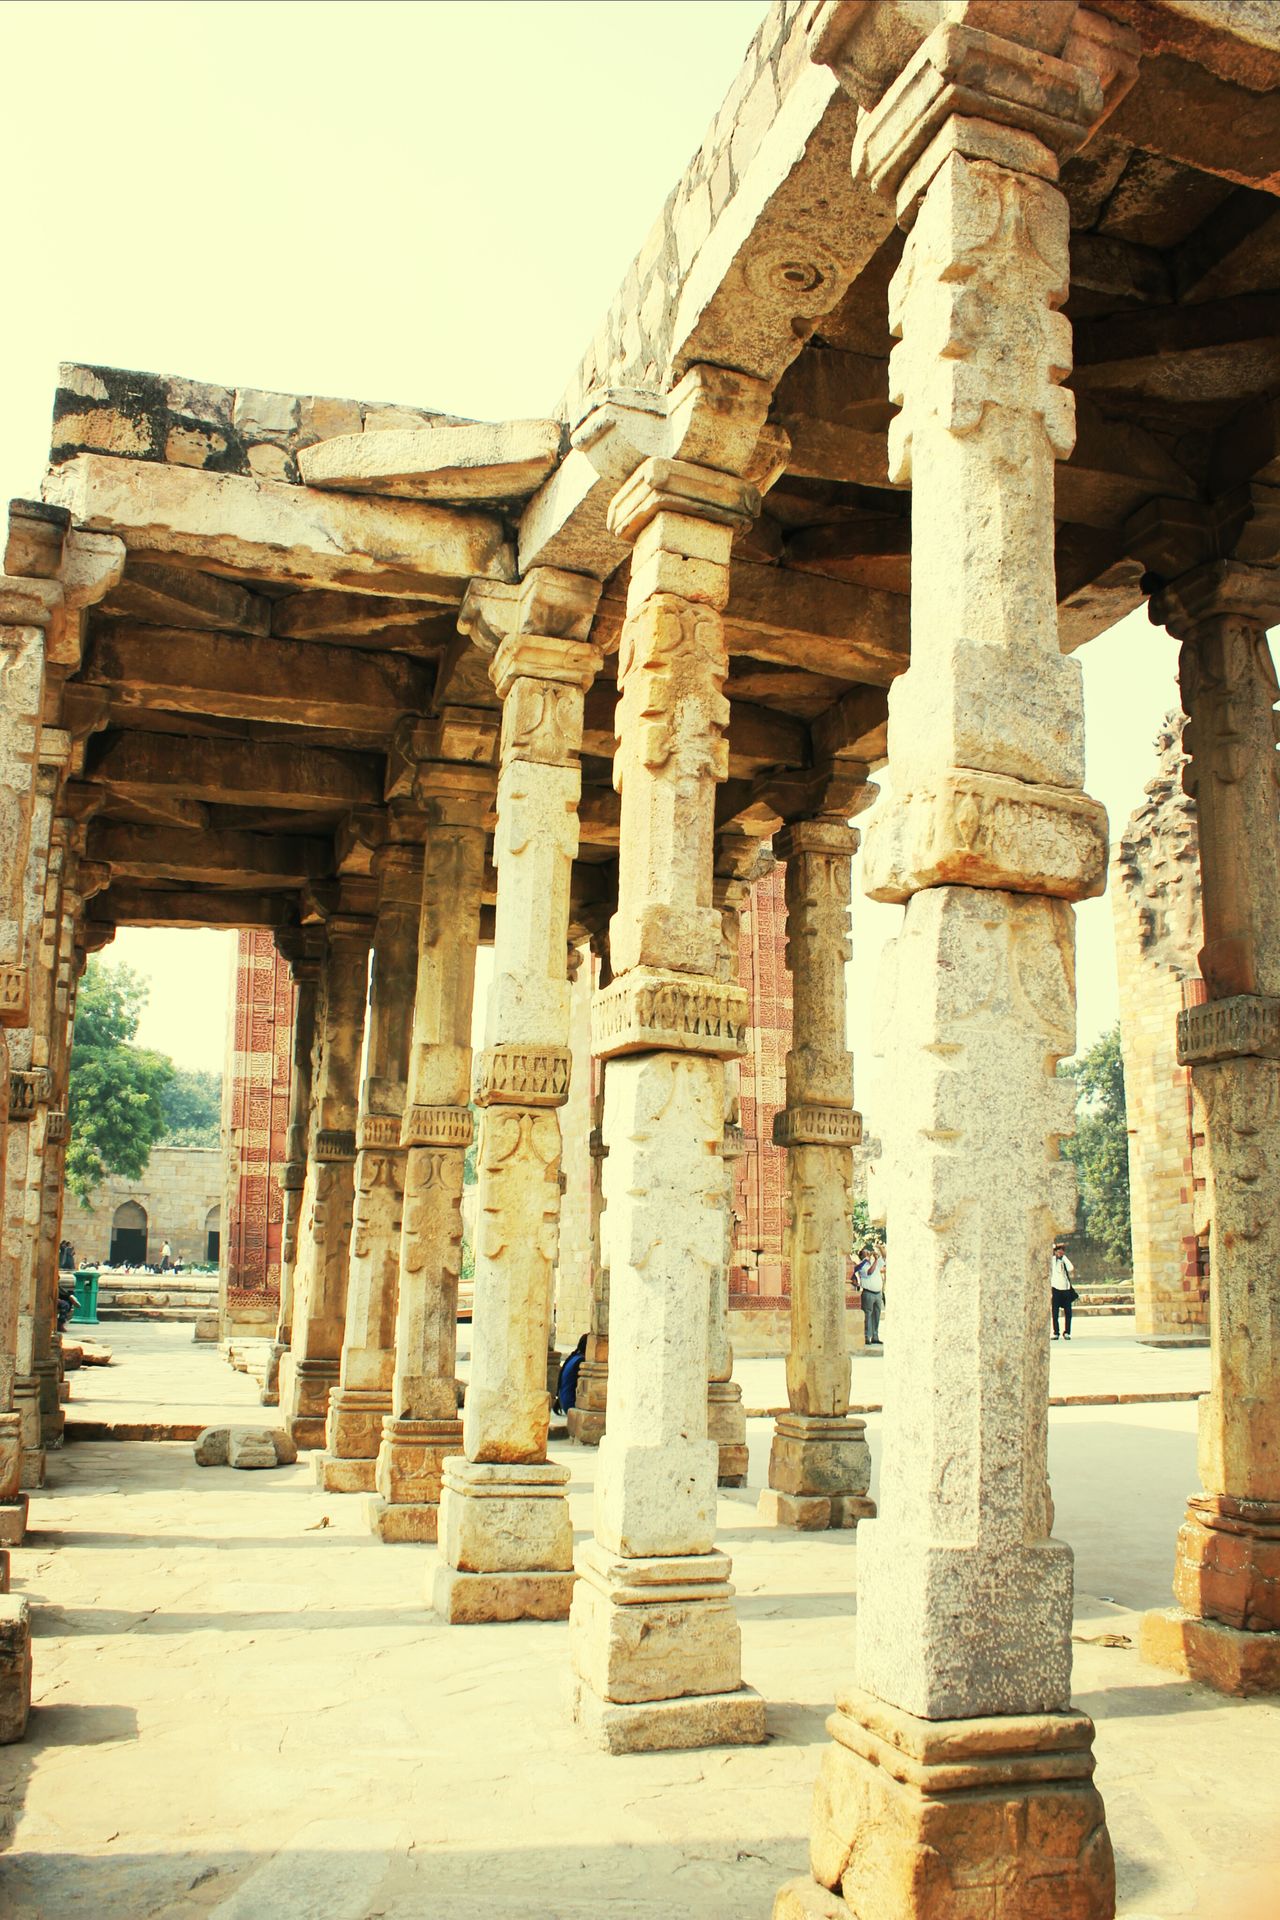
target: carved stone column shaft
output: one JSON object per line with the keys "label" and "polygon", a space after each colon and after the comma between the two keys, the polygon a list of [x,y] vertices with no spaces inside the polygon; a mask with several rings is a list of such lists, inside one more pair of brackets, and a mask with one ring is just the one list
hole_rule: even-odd
{"label": "carved stone column shaft", "polygon": [[306,954],[300,940],[289,964],[296,991],[291,1064],[290,1098],[285,1164],[281,1170],[282,1208],[280,1294],[276,1337],[270,1350],[261,1395],[263,1405],[278,1404],[280,1362],[291,1343],[295,1277],[304,1187],[306,1177],[309,1124],[315,1053],[317,1049],[316,1008],[321,963],[319,953]]}
{"label": "carved stone column shaft", "polygon": [[484,816],[493,779],[487,767],[422,769],[418,791],[426,797],[426,842],[409,1081],[401,1136],[406,1148],[406,1178],[401,1242],[392,1409],[384,1421],[376,1473],[377,1499],[370,1503],[370,1524],[385,1541],[437,1539],[443,1461],[462,1446],[456,1396],[457,1298],[461,1268],[463,1172],[473,1127],[468,1103],[471,1063],[471,1022],[485,852]]}
{"label": "carved stone column shaft", "polygon": [[358,1077],[367,995],[371,923],[361,916],[334,916],[326,926],[326,948],[317,998],[317,1038],[306,1169],[295,1274],[291,1349],[282,1364],[280,1398],[283,1419],[300,1447],[322,1446],[330,1392],[337,1380],[343,1337],[354,1190]]}
{"label": "carved stone column shaft", "polygon": [[421,907],[422,851],[420,845],[392,840],[373,855],[379,890],[369,994],[369,1038],[357,1119],[353,1208],[344,1333],[338,1385],[330,1397],[326,1427],[326,1453],[315,1462],[316,1479],[329,1493],[372,1492],[383,1420],[391,1408],[405,1162],[401,1133],[412,1030],[416,948]]}
{"label": "carved stone column shaft", "polygon": [[569,985],[565,969],[572,863],[577,851],[584,696],[602,661],[587,639],[599,592],[596,581],[536,568],[522,586],[513,626],[494,657],[490,674],[503,702],[494,860],[498,876],[493,977],[486,1012],[485,1047],[475,1069],[475,1099],[480,1111],[471,1377],[464,1406],[463,1457],[445,1461],[440,1513],[441,1556],[433,1593],[435,1608],[450,1622],[529,1617],[564,1617],[571,1588],[572,1535],[564,1489],[569,1474],[546,1459],[549,1412],[546,1371],[559,1207],[560,1131],[557,1111],[569,1091]]}

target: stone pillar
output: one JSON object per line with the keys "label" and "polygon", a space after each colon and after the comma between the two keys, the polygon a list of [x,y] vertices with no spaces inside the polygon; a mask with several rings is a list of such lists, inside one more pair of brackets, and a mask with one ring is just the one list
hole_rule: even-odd
{"label": "stone pillar", "polygon": [[786,1059],[787,1106],[775,1118],[774,1141],[788,1151],[788,1206],[785,1246],[790,1272],[791,1339],[786,1368],[789,1410],[778,1418],[771,1450],[768,1486],[760,1498],[763,1516],[799,1528],[848,1527],[874,1515],[864,1420],[849,1415],[850,1367],[846,1306],[852,1239],[852,1150],[861,1138],[861,1117],[853,1108],[853,1062],[846,1043],[846,968],[852,957],[849,935],[850,867],[859,836],[839,818],[801,821],[775,837],[775,851],[786,864],[787,958],[793,984],[793,1042]]}
{"label": "stone pillar", "polygon": [[407,1153],[391,1410],[383,1422],[376,1472],[377,1497],[369,1502],[369,1524],[384,1542],[437,1539],[443,1462],[462,1447],[456,1376],[458,1286],[461,1268],[463,1170],[473,1131],[469,1097],[475,968],[485,864],[485,816],[490,806],[492,775],[485,766],[422,766],[416,792],[426,808],[426,840],[411,1057],[401,1138]]}
{"label": "stone pillar", "polygon": [[647,459],[613,499],[610,528],[635,546],[621,649],[614,780],[621,794],[618,910],[609,929],[614,980],[595,999],[593,1047],[608,1063],[605,1091],[605,1222],[611,1283],[609,1413],[596,1482],[595,1539],[579,1550],[570,1631],[577,1721],[609,1751],[753,1742],[763,1738],[763,1702],[743,1684],[728,1557],[715,1551],[717,1449],[707,1432],[708,1332],[712,1288],[725,1262],[725,1060],[743,1052],[747,998],[738,985],[717,979],[722,929],[712,896],[715,787],[727,774],[724,619],[733,532],[750,524],[760,497],[740,476],[755,450],[770,399],[762,381],[695,367],[668,398],[669,457]]}
{"label": "stone pillar", "polygon": [[[744,1147],[739,1103],[740,1063],[736,1057],[725,1061],[725,1123],[722,1151],[726,1172],[723,1215],[724,1227],[723,1259],[712,1276],[709,1303],[707,1413],[708,1435],[718,1449],[717,1484],[740,1489],[746,1485],[749,1461],[741,1385],[733,1379],[733,1352],[729,1334],[729,1292],[734,1243],[736,1168]],[[750,890],[745,878],[717,873],[713,885],[713,901],[721,920],[721,949],[717,969],[720,980],[739,985],[740,916]],[[752,843],[749,852],[752,860],[759,849]]]}
{"label": "stone pillar", "polygon": [[[589,1226],[590,1318],[587,1343],[578,1377],[575,1404],[566,1417],[570,1437],[579,1444],[597,1446],[605,1430],[608,1374],[609,1278],[602,1227],[603,1206],[603,1167],[607,1154],[603,1134],[605,1064],[589,1052],[592,1079],[591,1124],[588,1139],[590,1166]],[[599,959],[599,985],[606,986],[609,976],[606,938],[597,935],[592,941],[592,954]]]}
{"label": "stone pillar", "polygon": [[569,987],[565,964],[572,864],[577,850],[584,695],[601,663],[588,639],[599,583],[552,569],[533,569],[521,588],[513,631],[501,642],[490,669],[503,706],[494,860],[498,874],[494,970],[487,1008],[485,1044],[474,1079],[479,1128],[472,1370],[464,1410],[463,1456],[445,1461],[434,1604],[450,1622],[566,1615],[572,1586],[572,1533],[564,1489],[568,1471],[546,1460],[549,1413],[546,1361],[559,1203],[560,1129],[556,1111],[569,1091]]}
{"label": "stone pillar", "polygon": [[307,1167],[307,1151],[314,1064],[317,1047],[316,1011],[321,965],[321,936],[314,930],[290,931],[277,935],[277,944],[288,962],[295,989],[295,998],[286,1158],[280,1174],[282,1202],[280,1293],[276,1336],[269,1353],[261,1394],[262,1405],[278,1405],[281,1358],[290,1349],[293,1315],[294,1285],[303,1194]]}
{"label": "stone pillar", "polygon": [[307,1159],[295,1275],[291,1346],[281,1365],[280,1402],[283,1422],[299,1447],[322,1446],[330,1394],[337,1381],[343,1338],[354,1191],[356,1140],[357,1086],[367,995],[371,921],[362,915],[342,914],[331,917],[326,925],[326,947],[317,999],[317,1040]]}
{"label": "stone pillar", "polygon": [[369,998],[369,1039],[357,1123],[354,1197],[346,1307],[339,1382],[330,1397],[326,1428],[326,1452],[314,1462],[317,1483],[330,1493],[372,1492],[384,1417],[391,1412],[406,1153],[401,1138],[413,1017],[416,948],[422,896],[422,848],[405,840],[391,839],[373,855],[379,886]]}
{"label": "stone pillar", "polygon": [[[1115,1872],[1101,1799],[1093,1785],[1092,1722],[1070,1709],[1072,1553],[1049,1535],[1047,1277],[1052,1237],[1074,1220],[1073,1181],[1059,1148],[1072,1123],[1072,1089],[1054,1070],[1075,1049],[1073,901],[1103,892],[1107,849],[1106,813],[1083,793],[1083,705],[1079,663],[1059,654],[1054,565],[1054,463],[1073,447],[1070,325],[1056,312],[1068,290],[1068,214],[1054,154],[1077,146],[1104,104],[1096,75],[1061,56],[1072,8],[996,9],[1034,48],[947,22],[931,34],[877,107],[860,117],[854,164],[896,202],[909,237],[890,288],[890,393],[902,408],[889,430],[890,477],[912,488],[911,665],[889,693],[890,803],[867,828],[863,879],[872,898],[904,904],[886,1057],[894,1097],[882,1116],[889,1236],[899,1292],[886,1353],[880,1515],[860,1525],[855,1684],[840,1692],[815,1797],[812,1879],[781,1891],[777,1920],[815,1911],[873,1920],[963,1920],[977,1912],[1110,1920]],[[1019,98],[1038,100],[1037,138],[1017,126]]]}
{"label": "stone pillar", "polygon": [[1198,813],[1204,942],[1199,961],[1208,999],[1178,1016],[1178,1060],[1190,1068],[1204,1147],[1209,1218],[1211,1390],[1200,1404],[1199,1468],[1202,1491],[1192,1497],[1178,1538],[1174,1591],[1179,1608],[1145,1616],[1141,1640],[1143,1657],[1231,1693],[1280,1692],[1280,817],[1277,804],[1277,682],[1265,631],[1280,618],[1280,572],[1223,561],[1197,569],[1156,596],[1151,615],[1182,642],[1180,673],[1190,763],[1184,776]]}
{"label": "stone pillar", "polygon": [[[31,973],[26,936],[28,879],[45,679],[45,635],[40,624],[0,624],[0,1093],[0,1218],[8,1225],[10,1209],[25,1198],[13,1193],[5,1172],[12,1157],[21,1157],[23,1167],[13,1169],[12,1180],[25,1179],[26,1132],[9,1126],[10,1109],[15,1096],[22,1107],[30,1091],[23,1077],[29,1066],[29,1026],[31,1007]],[[6,1246],[0,1262],[0,1548],[22,1540],[27,1502],[20,1490],[23,1478],[23,1429],[14,1400],[21,1304],[19,1260],[6,1230]],[[5,580],[0,615],[21,611],[28,587],[44,584]]]}
{"label": "stone pillar", "polygon": [[559,1231],[559,1252],[555,1277],[552,1346],[558,1374],[561,1353],[570,1353],[583,1333],[590,1335],[592,1310],[591,1195],[592,1059],[590,1045],[590,1025],[594,967],[590,944],[572,939],[568,953],[571,1075],[568,1099],[561,1114],[563,1183]]}

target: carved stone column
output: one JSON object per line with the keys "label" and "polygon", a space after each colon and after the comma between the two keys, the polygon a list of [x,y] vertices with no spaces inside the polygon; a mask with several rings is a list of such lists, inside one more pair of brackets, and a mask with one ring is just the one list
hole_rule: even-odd
{"label": "carved stone column", "polygon": [[568,1471],[546,1460],[549,1413],[546,1360],[559,1202],[560,1131],[557,1111],[568,1091],[569,986],[565,966],[572,863],[577,850],[584,695],[602,662],[588,640],[599,583],[551,569],[533,569],[521,588],[513,632],[500,644],[490,671],[503,705],[494,861],[498,874],[494,971],[487,1009],[485,1045],[474,1075],[479,1128],[472,1370],[464,1408],[463,1456],[445,1461],[434,1605],[449,1622],[565,1616],[572,1586],[572,1534],[564,1489]]}
{"label": "carved stone column", "polygon": [[462,1447],[462,1427],[457,1415],[457,1300],[461,1266],[463,1169],[473,1130],[469,1107],[472,1007],[485,861],[485,817],[490,808],[493,777],[487,766],[422,766],[416,791],[426,810],[426,840],[412,1046],[401,1139],[407,1151],[392,1408],[384,1420],[376,1471],[377,1497],[368,1503],[371,1527],[385,1542],[437,1539],[443,1462]]}
{"label": "carved stone column", "polygon": [[621,794],[618,910],[609,929],[614,980],[595,999],[594,1050],[608,1062],[605,1090],[605,1222],[611,1283],[609,1413],[596,1482],[595,1539],[579,1550],[570,1637],[576,1679],[575,1715],[589,1735],[611,1751],[750,1742],[763,1738],[763,1702],[743,1685],[728,1558],[715,1551],[717,1447],[707,1434],[708,1331],[712,1288],[725,1263],[725,1060],[743,1052],[747,1011],[744,991],[717,978],[722,926],[712,896],[715,785],[727,775],[724,608],[733,532],[750,524],[760,497],[741,477],[755,450],[770,399],[764,383],[716,369],[694,368],[668,398],[668,456],[645,461],[612,501],[610,529],[635,544],[620,662],[614,781]]}
{"label": "carved stone column", "polygon": [[859,836],[840,819],[814,819],[791,825],[774,838],[775,851],[786,864],[787,956],[793,987],[793,1043],[786,1058],[787,1105],[775,1118],[774,1142],[788,1150],[788,1212],[785,1243],[791,1278],[791,1342],[787,1362],[788,1412],[779,1417],[771,1450],[768,1487],[761,1497],[761,1514],[783,1524],[804,1528],[855,1526],[876,1513],[867,1495],[871,1470],[864,1421],[848,1414],[851,1372],[846,1321],[847,1280],[852,1246],[852,1150],[861,1137],[861,1117],[854,1109],[852,1059],[846,1045],[846,968],[852,956],[849,938],[850,864]]}
{"label": "carved stone column", "polygon": [[45,1122],[41,1175],[39,1236],[37,1241],[33,1357],[40,1402],[42,1448],[59,1442],[66,1422],[59,1389],[63,1375],[61,1335],[57,1332],[58,1260],[65,1195],[64,1178],[68,1133],[69,1074],[78,986],[86,958],[78,943],[85,902],[107,885],[108,869],[79,857],[71,843],[83,836],[67,823],[55,819],[42,946],[48,949],[51,983],[49,1039],[50,1100]]}
{"label": "carved stone column", "polygon": [[315,1059],[307,1159],[295,1273],[291,1346],[281,1365],[280,1402],[283,1420],[299,1447],[323,1446],[329,1397],[337,1382],[344,1328],[353,1203],[356,1148],[357,1085],[368,987],[368,968],[372,921],[365,916],[346,913],[332,916],[326,924],[326,946],[317,998],[318,1043]]}
{"label": "carved stone column", "polygon": [[[733,1379],[733,1352],[729,1334],[729,1286],[734,1237],[734,1199],[736,1163],[743,1150],[739,1097],[741,1065],[736,1057],[725,1061],[725,1124],[722,1153],[726,1171],[723,1216],[724,1237],[722,1258],[712,1278],[709,1301],[707,1414],[708,1436],[718,1447],[717,1484],[737,1488],[747,1485],[748,1451],[741,1385]],[[721,949],[717,976],[726,983],[739,984],[740,915],[751,890],[744,876],[717,873],[713,883],[713,901],[721,920]],[[755,859],[759,846],[750,843],[749,860]],[[747,858],[747,850],[735,845],[735,851]]]}
{"label": "carved stone column", "polygon": [[345,1322],[339,1380],[329,1399],[325,1453],[314,1462],[317,1483],[330,1493],[372,1492],[384,1417],[391,1412],[405,1163],[401,1134],[412,1029],[415,962],[422,893],[422,848],[406,840],[391,839],[373,855],[379,890],[369,996],[369,1039],[357,1121],[353,1211]]}
{"label": "carved stone column", "polygon": [[901,1291],[886,1352],[880,1516],[859,1526],[856,1683],[840,1693],[818,1784],[811,1847],[813,1886],[783,1890],[774,1913],[856,1914],[858,1920],[959,1920],[978,1911],[1110,1920],[1115,1874],[1101,1799],[1093,1785],[1092,1722],[1070,1709],[1072,1553],[1049,1535],[1047,1274],[1052,1237],[1074,1220],[1072,1177],[1058,1150],[1072,1123],[1071,1087],[1054,1070],[1075,1048],[1073,902],[1104,891],[1106,813],[1083,794],[1083,707],[1079,664],[1059,653],[1054,566],[1054,464],[1073,447],[1070,325],[1056,312],[1068,290],[1068,213],[1054,155],[1077,146],[1105,103],[1068,8],[993,8],[1028,47],[952,22],[936,28],[858,131],[854,163],[896,203],[909,237],[890,288],[891,394],[902,407],[889,432],[890,476],[912,487],[911,666],[890,691],[889,755],[892,801],[866,828],[864,878],[872,898],[905,904],[886,1060],[894,1097],[882,1116],[890,1248]]}
{"label": "carved stone column", "polygon": [[[607,1154],[603,1134],[605,1063],[592,1056],[591,1064],[594,1077],[589,1142],[591,1188],[589,1218],[591,1303],[588,1339],[578,1376],[575,1404],[566,1417],[570,1438],[580,1444],[597,1447],[605,1430],[608,1375],[609,1278],[602,1227],[603,1197],[602,1169]],[[602,988],[609,980],[607,937],[592,936],[592,952],[600,961],[599,983]]]}
{"label": "carved stone column", "polygon": [[279,1175],[283,1201],[281,1243],[280,1295],[276,1336],[269,1352],[261,1393],[262,1405],[279,1404],[281,1359],[291,1345],[295,1276],[301,1213],[307,1166],[307,1151],[315,1053],[317,1049],[316,1006],[322,963],[322,937],[316,929],[301,931],[290,930],[277,936],[277,945],[288,960],[296,991],[291,1065],[290,1102],[285,1163]]}
{"label": "carved stone column", "polygon": [[1198,814],[1204,934],[1200,965],[1209,998],[1178,1016],[1178,1060],[1190,1066],[1199,1121],[1204,1133],[1210,1236],[1211,1391],[1200,1403],[1199,1467],[1202,1491],[1191,1497],[1178,1539],[1174,1591],[1179,1608],[1146,1615],[1141,1638],[1142,1657],[1234,1694],[1280,1691],[1280,797],[1277,790],[1277,683],[1265,631],[1280,618],[1280,572],[1225,561],[1197,569],[1161,592],[1150,613],[1183,643],[1179,666],[1190,762],[1184,777]]}

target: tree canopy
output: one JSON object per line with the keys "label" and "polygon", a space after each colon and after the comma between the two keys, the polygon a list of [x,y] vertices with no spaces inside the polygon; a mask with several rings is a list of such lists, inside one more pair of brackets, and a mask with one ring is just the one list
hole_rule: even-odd
{"label": "tree canopy", "polygon": [[139,1179],[147,1167],[153,1145],[168,1132],[164,1096],[175,1076],[174,1064],[165,1056],[134,1044],[147,996],[147,984],[126,966],[107,967],[95,956],[89,959],[78,993],[70,1066],[68,1111],[70,1136],[66,1160],[67,1184],[86,1205],[108,1172]]}
{"label": "tree canopy", "polygon": [[1119,1025],[1115,1026],[1076,1060],[1064,1063],[1060,1070],[1077,1084],[1077,1129],[1074,1138],[1064,1141],[1063,1152],[1076,1168],[1080,1202],[1080,1227],[1085,1236],[1113,1261],[1128,1267],[1132,1261],[1127,1120]]}
{"label": "tree canopy", "polygon": [[209,1069],[194,1069],[175,1065],[172,1078],[164,1089],[161,1098],[165,1122],[165,1141],[174,1145],[193,1147],[216,1147],[220,1141],[222,1085],[222,1074]]}

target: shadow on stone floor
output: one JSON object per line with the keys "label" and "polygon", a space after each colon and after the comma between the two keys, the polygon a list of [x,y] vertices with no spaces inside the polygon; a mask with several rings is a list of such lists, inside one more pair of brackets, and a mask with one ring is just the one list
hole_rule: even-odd
{"label": "shadow on stone floor", "polygon": [[748,1593],[739,1588],[734,1599],[734,1606],[739,1618],[827,1618],[850,1619],[856,1617],[856,1608],[852,1594],[830,1593],[801,1593],[771,1590],[759,1593]]}
{"label": "shadow on stone floor", "polygon": [[[253,1633],[271,1629],[295,1631],[299,1623],[299,1609],[191,1612],[181,1612],[79,1607],[67,1610],[32,1599],[33,1636],[96,1637],[106,1635],[136,1633],[151,1637],[182,1636],[192,1632]],[[308,1604],[305,1615],[308,1630],[376,1629],[383,1626],[422,1629],[425,1623],[436,1623],[425,1598],[402,1607],[328,1611]]]}
{"label": "shadow on stone floor", "polygon": [[[23,1852],[10,1855],[6,1873],[6,1920],[174,1920],[210,1915],[216,1920],[378,1920],[420,1920],[424,1914],[449,1914],[451,1920],[598,1920],[605,1885],[610,1920],[666,1920],[673,1910],[703,1920],[742,1920],[742,1915],[767,1915],[778,1884],[805,1869],[808,1842],[803,1835],[775,1837],[766,1843],[748,1837],[675,1845],[520,1846],[472,1848],[414,1843],[408,1808],[406,1823],[360,1845],[300,1845],[269,1853],[234,1847],[185,1851]],[[317,1839],[318,1820],[302,1831]]]}
{"label": "shadow on stone floor", "polygon": [[1072,1707],[1101,1723],[1117,1718],[1166,1717],[1209,1710],[1217,1711],[1237,1705],[1247,1709],[1248,1702],[1234,1702],[1206,1688],[1198,1688],[1175,1680],[1165,1684],[1157,1682],[1146,1686],[1114,1686],[1100,1692],[1073,1692]]}
{"label": "shadow on stone floor", "polygon": [[[316,1548],[315,1534],[330,1529],[320,1529],[312,1523],[294,1536],[264,1535],[239,1537],[222,1534],[196,1535],[174,1533],[166,1530],[150,1532],[135,1528],[127,1532],[112,1533],[50,1528],[29,1527],[24,1545],[46,1548],[86,1548],[94,1550],[138,1550],[150,1547],[216,1550],[268,1550],[274,1552],[284,1548]],[[366,1543],[364,1535],[350,1535],[333,1528],[330,1538],[363,1547]],[[380,1545],[370,1532],[367,1543]]]}

